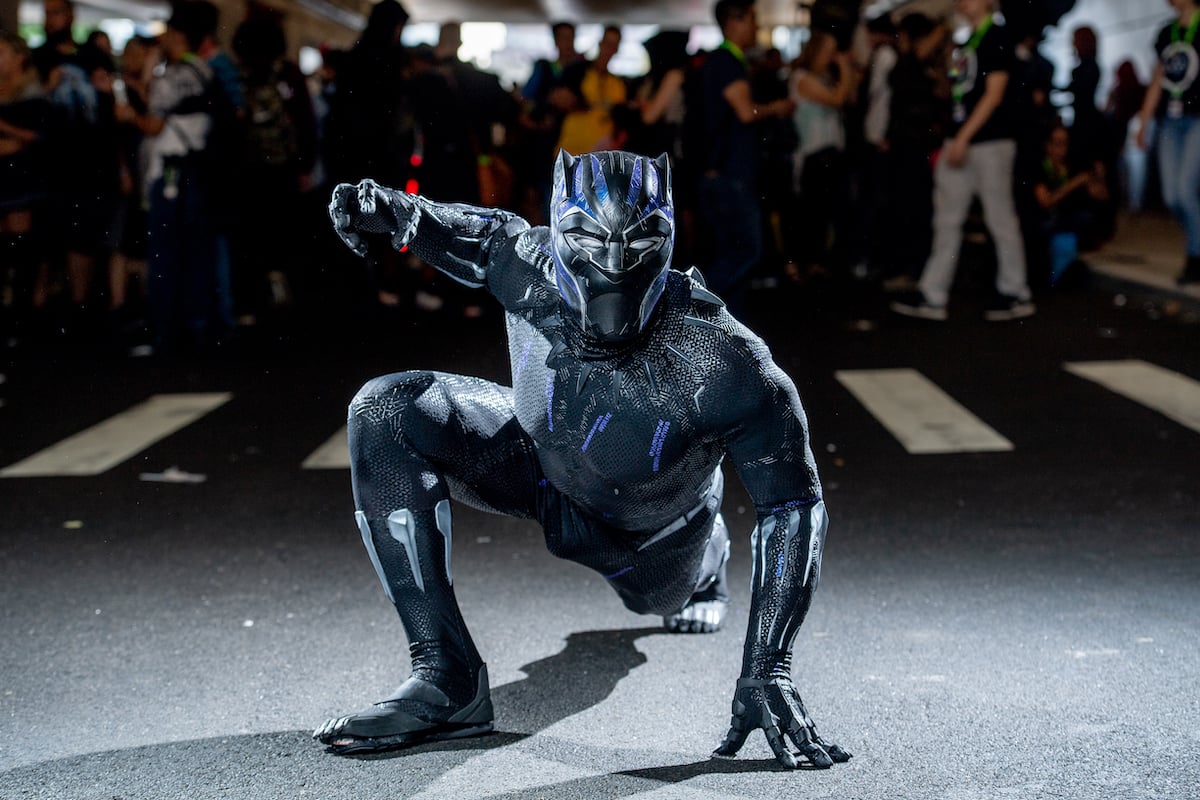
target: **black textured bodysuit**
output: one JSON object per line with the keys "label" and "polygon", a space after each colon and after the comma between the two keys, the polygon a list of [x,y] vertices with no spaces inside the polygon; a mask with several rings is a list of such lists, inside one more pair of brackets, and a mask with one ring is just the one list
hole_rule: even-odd
{"label": "black textured bodysuit", "polygon": [[[464,284],[489,291],[505,309],[513,387],[439,372],[403,372],[375,379],[363,387],[349,407],[349,434],[357,515],[364,542],[409,637],[414,676],[435,685],[460,707],[474,695],[482,665],[453,595],[451,498],[482,509],[539,521],[551,552],[602,573],[632,611],[666,615],[679,611],[723,563],[728,541],[720,516],[723,458],[732,462],[755,504],[753,595],[731,740],[764,725],[753,708],[739,724],[738,706],[768,707],[763,686],[781,682],[790,692],[791,646],[818,582],[826,520],[804,412],[793,383],[773,361],[763,342],[730,315],[695,273],[671,272],[652,318],[637,338],[612,346],[589,340],[568,313],[555,284],[550,232],[507,212],[432,201],[376,186],[388,198],[377,213],[359,215],[358,231],[391,234],[391,247],[410,246],[420,258]],[[789,716],[812,729],[796,694],[793,714],[776,714],[776,724],[791,734]]]}

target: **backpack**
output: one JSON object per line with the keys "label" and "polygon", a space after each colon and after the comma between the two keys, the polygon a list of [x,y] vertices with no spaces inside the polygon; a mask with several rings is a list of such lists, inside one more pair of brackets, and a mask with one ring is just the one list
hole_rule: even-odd
{"label": "backpack", "polygon": [[287,105],[292,98],[293,90],[286,80],[282,70],[282,62],[276,61],[263,81],[253,84],[246,82],[246,114],[242,156],[246,164],[280,167],[292,164],[299,156],[299,141],[295,123],[292,118]]}
{"label": "backpack", "polygon": [[215,74],[206,75],[197,65],[184,60],[183,65],[193,70],[203,87],[202,93],[183,99],[168,112],[167,123],[170,124],[170,115],[203,113],[210,117],[209,131],[205,141],[200,143],[188,142],[190,148],[189,159],[196,164],[198,174],[204,177],[212,212],[212,222],[219,227],[227,226],[235,214],[233,201],[236,194],[238,168],[237,151],[240,134],[240,125],[238,108]]}

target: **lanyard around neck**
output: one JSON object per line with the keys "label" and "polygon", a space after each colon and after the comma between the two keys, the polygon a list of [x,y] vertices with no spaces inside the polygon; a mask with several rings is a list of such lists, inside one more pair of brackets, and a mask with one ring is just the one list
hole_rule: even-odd
{"label": "lanyard around neck", "polygon": [[[1194,11],[1189,25],[1186,32],[1182,38],[1188,45],[1192,45],[1195,39],[1198,29],[1200,29],[1200,11]],[[1179,42],[1181,38],[1181,26],[1178,20],[1172,25],[1172,44]]]}
{"label": "lanyard around neck", "polygon": [[[1200,11],[1194,11],[1190,22],[1186,30],[1181,37],[1182,26],[1178,20],[1172,25],[1171,33],[1172,45],[1178,44],[1182,40],[1187,46],[1191,47],[1200,28]],[[1176,85],[1169,88],[1169,92],[1172,102],[1177,103],[1181,100],[1185,88]]]}
{"label": "lanyard around neck", "polygon": [[977,50],[980,43],[993,26],[994,22],[994,16],[989,14],[974,32],[966,44],[966,48],[973,51]]}
{"label": "lanyard around neck", "polygon": [[728,40],[724,40],[720,45],[720,49],[724,49],[732,55],[744,66],[746,66],[748,62],[746,55],[739,46]]}
{"label": "lanyard around neck", "polygon": [[[992,27],[994,22],[993,16],[989,14],[975,31],[967,42],[963,45],[963,49],[974,52]],[[965,96],[964,89],[960,82],[961,78],[956,79],[952,88],[952,96],[956,106],[960,106]]]}

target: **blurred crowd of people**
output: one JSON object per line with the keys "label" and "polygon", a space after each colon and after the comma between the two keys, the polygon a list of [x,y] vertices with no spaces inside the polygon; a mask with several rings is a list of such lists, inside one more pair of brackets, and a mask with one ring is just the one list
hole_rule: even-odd
{"label": "blurred crowd of people", "polygon": [[284,269],[302,254],[291,232],[301,218],[299,205],[312,186],[317,155],[316,120],[305,78],[286,56],[286,43],[278,17],[251,16],[236,29],[229,53],[217,42],[218,12],[207,0],[178,4],[162,36],[131,38],[117,58],[105,33],[96,31],[82,44],[72,38],[74,15],[70,0],[45,0],[45,42],[32,52],[20,37],[6,33],[0,40],[0,235],[5,339],[10,346],[45,336],[93,337],[105,332],[137,352],[211,347],[232,335],[240,319],[250,323],[267,303],[288,291]]}
{"label": "blurred crowd of people", "polygon": [[[1077,29],[1068,127],[1051,101],[1053,69],[1037,52],[1037,34],[1019,39],[992,22],[992,0],[958,0],[976,30],[967,42],[953,42],[947,23],[914,13],[866,23],[867,47],[852,47],[851,36],[814,30],[797,60],[787,65],[778,50],[757,48],[757,20],[750,0],[718,0],[713,11],[725,41],[711,52],[689,53],[687,31],[663,30],[644,43],[650,72],[634,81],[609,71],[623,31],[607,25],[592,58],[578,52],[572,22],[552,24],[556,54],[536,62],[524,86],[504,88],[497,77],[459,59],[460,26],[446,23],[436,46],[405,47],[400,40],[409,15],[397,0],[376,2],[358,42],[347,51],[326,50],[320,72],[307,79],[290,59],[280,16],[255,5],[225,47],[218,39],[218,10],[207,0],[178,2],[160,38],[133,37],[117,55],[102,31],[75,42],[71,0],[45,0],[45,43],[33,51],[16,34],[0,34],[0,286],[4,291],[0,334],[11,344],[46,335],[107,335],[137,353],[211,348],[299,297],[328,302],[320,278],[348,256],[330,244],[323,208],[333,185],[366,177],[441,200],[515,209],[535,223],[545,221],[554,153],[617,149],[671,157],[678,227],[677,266],[698,265],[735,308],[755,275],[805,287],[838,280],[875,281],[890,289],[924,292],[917,305],[945,306],[945,297],[930,297],[929,263],[954,258],[975,195],[1014,303],[1027,301],[1026,275],[1035,286],[1056,283],[1083,250],[1111,235],[1122,190],[1120,160],[1130,121],[1143,109],[1145,93],[1130,62],[1120,66],[1108,104],[1097,107],[1096,33]],[[384,249],[371,263],[372,296],[384,304],[478,314],[476,302],[405,254]],[[1007,76],[995,97],[988,89],[994,72]],[[985,119],[973,118],[978,104],[991,105]]]}

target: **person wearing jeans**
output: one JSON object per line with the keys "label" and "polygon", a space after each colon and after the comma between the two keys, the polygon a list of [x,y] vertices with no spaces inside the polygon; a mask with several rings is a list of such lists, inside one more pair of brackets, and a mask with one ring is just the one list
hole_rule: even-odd
{"label": "person wearing jeans", "polygon": [[714,7],[714,15],[724,37],[723,44],[707,56],[702,70],[703,102],[703,123],[706,145],[698,188],[701,218],[714,237],[714,251],[707,269],[708,280],[714,291],[721,292],[732,309],[740,310],[743,279],[756,264],[763,250],[760,203],[754,183],[757,161],[755,123],[773,118],[786,118],[794,108],[792,100],[782,99],[763,104],[755,103],[752,98],[744,50],[756,43],[757,19],[753,0],[719,0]]}
{"label": "person wearing jeans", "polygon": [[1181,285],[1200,284],[1200,80],[1200,53],[1195,44],[1200,24],[1200,8],[1194,0],[1169,0],[1177,13],[1177,19],[1160,31],[1156,41],[1156,50],[1159,60],[1141,110],[1137,146],[1144,148],[1148,139],[1150,118],[1157,119],[1160,176],[1164,203],[1186,229],[1186,264],[1178,280]]}
{"label": "person wearing jeans", "polygon": [[1004,103],[1015,49],[1006,29],[992,18],[994,0],[956,0],[957,11],[973,26],[969,41],[954,50],[950,71],[953,88],[953,123],[935,170],[933,248],[915,291],[898,296],[889,306],[898,314],[942,321],[948,318],[947,304],[957,265],[963,225],[973,197],[980,197],[985,223],[995,244],[998,262],[995,290],[984,317],[993,321],[1018,319],[1035,313],[1027,281],[1025,252],[1012,192],[1016,144],[1012,121]]}

